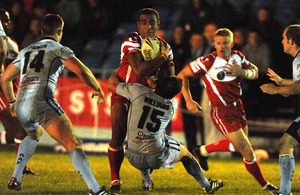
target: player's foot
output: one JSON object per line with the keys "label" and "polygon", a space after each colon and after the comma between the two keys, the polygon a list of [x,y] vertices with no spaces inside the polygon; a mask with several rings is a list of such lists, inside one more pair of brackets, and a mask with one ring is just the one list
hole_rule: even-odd
{"label": "player's foot", "polygon": [[215,194],[213,193],[219,189],[224,186],[222,181],[220,180],[213,180],[209,179],[208,181],[209,181],[211,185],[209,185],[211,186],[207,188],[203,188],[203,192],[206,194]]}
{"label": "player's foot", "polygon": [[263,188],[263,190],[268,191],[278,191],[279,189],[277,187],[270,183],[267,183]]}
{"label": "player's foot", "polygon": [[110,192],[115,193],[120,193],[121,191],[121,189],[122,185],[120,180],[113,180],[111,183],[110,188]]}
{"label": "player's foot", "polygon": [[36,173],[32,171],[29,167],[25,167],[23,171],[23,174],[34,175],[36,175]]}
{"label": "player's foot", "polygon": [[144,182],[144,181],[143,179],[142,185],[143,189],[147,191],[154,191],[154,184],[151,178],[151,184],[146,186]]}
{"label": "player's foot", "polygon": [[278,191],[274,192],[271,192],[270,195],[294,195],[292,193],[286,194],[281,193]]}
{"label": "player's foot", "polygon": [[106,186],[101,186],[100,190],[99,191],[95,193],[91,190],[89,190],[89,195],[111,195],[111,194],[107,189],[106,191]]}
{"label": "player's foot", "polygon": [[208,157],[206,157],[202,155],[201,156],[200,147],[202,146],[198,146],[192,150],[193,155],[198,159],[200,165],[203,170],[208,171],[209,168],[208,165],[207,161]]}
{"label": "player's foot", "polygon": [[8,189],[13,190],[21,190],[21,183],[17,182],[17,179],[14,177],[13,177],[9,180],[8,185]]}

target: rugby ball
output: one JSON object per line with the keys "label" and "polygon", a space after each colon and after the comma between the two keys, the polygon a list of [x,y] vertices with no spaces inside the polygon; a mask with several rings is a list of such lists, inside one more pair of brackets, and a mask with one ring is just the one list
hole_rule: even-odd
{"label": "rugby ball", "polygon": [[160,54],[160,41],[156,38],[152,38],[148,37],[144,39],[141,46],[141,52],[143,56],[145,61],[151,60],[159,56]]}

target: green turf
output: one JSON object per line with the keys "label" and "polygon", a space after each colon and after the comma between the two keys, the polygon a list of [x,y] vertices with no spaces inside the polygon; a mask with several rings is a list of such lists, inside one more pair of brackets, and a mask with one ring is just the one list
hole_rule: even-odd
{"label": "green turf", "polygon": [[[87,194],[87,187],[79,175],[74,170],[67,154],[57,154],[49,153],[41,149],[37,149],[29,164],[32,169],[39,174],[35,176],[24,176],[22,182],[22,190],[17,192],[11,191],[6,188],[7,182],[12,175],[15,161],[15,153],[12,147],[0,147],[0,195],[15,194],[37,195],[44,194],[70,194],[74,195],[81,194]],[[179,163],[171,170],[167,169],[155,170],[152,174],[156,191],[149,193],[144,192],[141,187],[141,177],[138,170],[132,167],[125,157],[121,170],[121,174],[123,185],[123,190],[122,194],[190,194],[202,194],[200,186],[191,176],[187,174],[183,166]],[[209,159],[210,170],[204,174],[214,179],[223,179],[225,186],[214,194],[221,194],[232,195],[236,194],[247,195],[265,195],[270,193],[262,191],[258,184],[247,172],[240,158],[230,159]],[[96,178],[100,184],[109,185],[110,181],[108,158],[104,156],[87,155]],[[279,185],[279,167],[277,158],[266,162],[261,162],[261,167],[267,179],[274,184]],[[300,167],[296,163],[296,170],[294,175],[293,188],[293,195],[300,194],[300,181],[298,180]]]}

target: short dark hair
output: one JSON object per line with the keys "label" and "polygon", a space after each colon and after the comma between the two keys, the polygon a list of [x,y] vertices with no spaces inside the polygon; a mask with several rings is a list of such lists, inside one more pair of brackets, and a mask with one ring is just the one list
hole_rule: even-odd
{"label": "short dark hair", "polygon": [[292,24],[294,25],[290,25],[285,29],[287,29],[286,34],[286,36],[288,40],[291,39],[292,39],[293,42],[299,47],[300,47],[300,25],[298,24]]}
{"label": "short dark hair", "polygon": [[64,22],[61,16],[57,14],[46,14],[42,20],[41,25],[41,27],[43,35],[55,35],[59,29],[63,27],[64,23]]}
{"label": "short dark hair", "polygon": [[170,76],[172,77],[167,77],[158,82],[155,92],[162,97],[167,99],[171,99],[181,91],[182,87],[182,80],[174,76]]}
{"label": "short dark hair", "polygon": [[140,17],[142,14],[149,15],[153,14],[156,15],[158,23],[160,23],[160,18],[159,14],[155,9],[151,8],[145,8],[141,9],[138,13],[137,17],[137,21],[141,20],[140,19]]}

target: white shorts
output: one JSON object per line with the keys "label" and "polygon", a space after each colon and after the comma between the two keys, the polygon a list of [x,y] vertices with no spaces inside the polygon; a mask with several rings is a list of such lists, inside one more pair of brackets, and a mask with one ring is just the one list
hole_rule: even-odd
{"label": "white shorts", "polygon": [[165,135],[165,139],[166,144],[162,151],[156,152],[158,153],[147,154],[143,154],[138,152],[132,151],[128,148],[126,146],[126,151],[127,157],[130,163],[135,167],[140,170],[152,169],[167,168],[173,168],[175,163],[179,160],[180,152],[180,143],[175,139],[169,136]]}
{"label": "white shorts", "polygon": [[17,117],[22,125],[26,130],[36,130],[39,126],[40,125],[44,128],[45,128],[49,125],[56,119],[64,113],[63,109],[60,106],[53,98],[27,98],[29,99],[21,100],[17,100],[15,107],[16,111]]}

